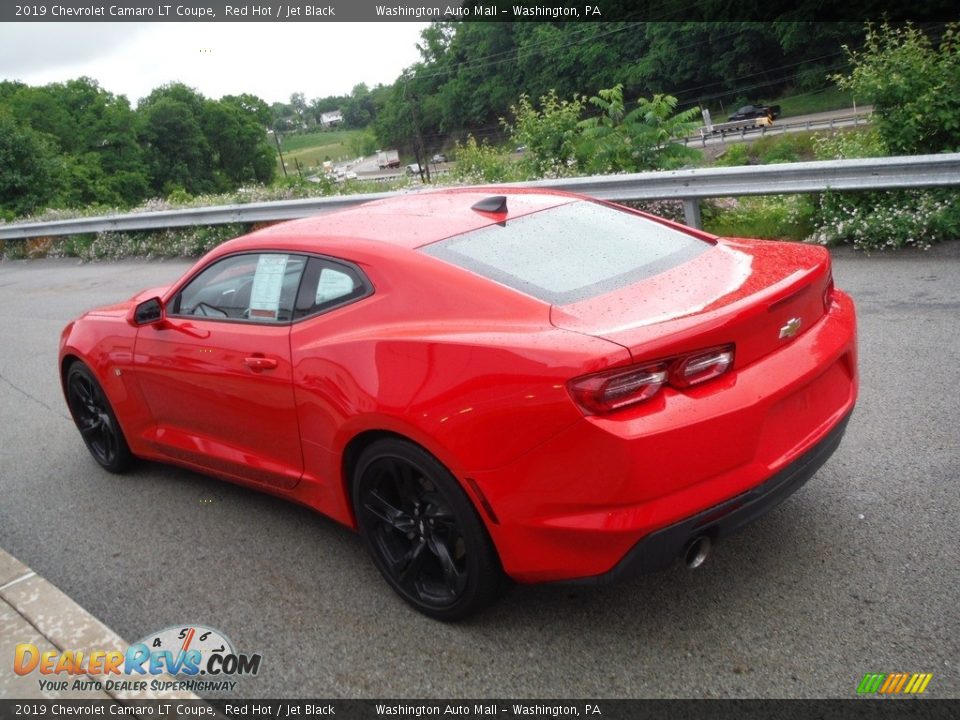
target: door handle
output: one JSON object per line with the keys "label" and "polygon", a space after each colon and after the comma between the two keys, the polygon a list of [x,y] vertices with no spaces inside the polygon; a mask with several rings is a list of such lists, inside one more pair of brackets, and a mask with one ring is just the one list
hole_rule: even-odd
{"label": "door handle", "polygon": [[278,363],[276,359],[259,356],[251,356],[244,359],[244,364],[256,372],[259,372],[263,370],[268,370],[277,369]]}

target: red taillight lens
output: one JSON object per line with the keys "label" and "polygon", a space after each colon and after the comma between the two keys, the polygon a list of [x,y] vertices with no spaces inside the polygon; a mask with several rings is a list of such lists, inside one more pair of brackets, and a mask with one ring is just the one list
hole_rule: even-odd
{"label": "red taillight lens", "polygon": [[668,372],[666,362],[638,367],[622,368],[577,378],[568,383],[569,393],[586,414],[604,414],[648,399],[654,396],[668,379]]}
{"label": "red taillight lens", "polygon": [[828,313],[832,300],[833,293],[835,288],[833,276],[831,269],[823,295],[823,301],[824,311]]}
{"label": "red taillight lens", "polygon": [[710,350],[680,358],[671,368],[670,377],[670,384],[679,388],[689,387],[714,378],[724,373],[733,365],[733,345],[723,347]]}
{"label": "red taillight lens", "polygon": [[732,368],[734,356],[734,345],[730,344],[641,365],[615,369],[576,378],[568,382],[568,389],[573,399],[585,414],[592,415],[606,414],[653,398],[666,383],[678,388],[687,388],[720,376]]}

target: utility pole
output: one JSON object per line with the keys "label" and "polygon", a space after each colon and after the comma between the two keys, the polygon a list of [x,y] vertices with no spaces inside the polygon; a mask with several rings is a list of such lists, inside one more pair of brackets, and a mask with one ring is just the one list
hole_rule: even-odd
{"label": "utility pole", "polygon": [[284,175],[286,177],[288,177],[286,166],[282,153],[281,147],[279,139],[279,133],[271,129],[270,128],[267,132],[273,136],[275,141]]}
{"label": "utility pole", "polygon": [[[426,153],[423,143],[416,111],[416,103],[414,98],[411,98],[409,104],[411,120],[414,136],[413,140],[415,157],[419,170],[421,182],[431,183],[429,167],[426,163]],[[407,101],[408,80],[408,76],[404,74],[404,93],[403,100]]]}

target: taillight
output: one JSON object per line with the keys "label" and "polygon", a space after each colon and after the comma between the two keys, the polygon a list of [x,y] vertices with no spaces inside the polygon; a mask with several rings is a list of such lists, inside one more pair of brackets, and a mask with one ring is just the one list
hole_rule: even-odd
{"label": "taillight", "polygon": [[625,368],[593,374],[571,380],[568,384],[569,391],[574,399],[587,414],[604,414],[648,399],[656,395],[668,377],[667,365],[662,362],[657,364]]}
{"label": "taillight", "polygon": [[832,300],[833,293],[835,288],[831,269],[823,295],[823,304],[825,313],[829,310]]}
{"label": "taillight", "polygon": [[733,365],[733,346],[729,345],[721,348],[714,349],[683,357],[671,367],[670,378],[670,384],[676,387],[685,388],[714,378],[724,373]]}
{"label": "taillight", "polygon": [[606,414],[653,398],[665,384],[679,388],[687,388],[715,378],[728,371],[733,366],[734,346],[730,345],[703,350],[650,363],[600,372],[570,380],[567,385],[571,396],[584,413],[590,415]]}

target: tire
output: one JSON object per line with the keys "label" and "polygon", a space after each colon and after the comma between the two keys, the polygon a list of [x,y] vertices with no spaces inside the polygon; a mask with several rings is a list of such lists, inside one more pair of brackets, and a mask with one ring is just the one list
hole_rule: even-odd
{"label": "tire", "polygon": [[87,366],[80,362],[76,362],[69,367],[66,378],[67,400],[72,417],[88,449],[95,460],[105,469],[114,473],[121,473],[131,465],[133,458],[113,410],[100,384]]}
{"label": "tire", "polygon": [[504,575],[493,544],[473,505],[450,472],[431,455],[416,445],[399,439],[376,441],[361,454],[354,473],[353,500],[359,531],[380,572],[397,593],[419,612],[437,620],[450,621],[466,618],[492,603],[498,596],[503,585]]}

